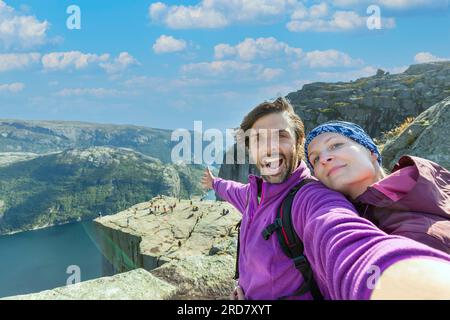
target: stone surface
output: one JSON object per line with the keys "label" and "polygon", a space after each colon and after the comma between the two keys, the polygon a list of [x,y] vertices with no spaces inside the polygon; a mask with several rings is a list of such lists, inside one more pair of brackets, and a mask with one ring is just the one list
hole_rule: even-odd
{"label": "stone surface", "polygon": [[448,98],[434,105],[421,114],[397,137],[393,140],[387,142],[382,153],[384,166],[391,170],[396,161],[403,155],[413,155],[425,158],[433,161],[450,170],[450,111],[450,98]]}
{"label": "stone surface", "polygon": [[215,299],[228,299],[235,285],[233,278],[234,274],[234,266],[235,262],[234,255],[222,254],[223,255],[203,256],[197,256],[187,257],[179,261],[173,261],[151,271],[152,274],[172,284],[178,288],[175,299],[200,299],[204,300]]}
{"label": "stone surface", "polygon": [[344,120],[354,122],[360,125],[373,137],[380,137],[382,133],[391,130],[403,122],[408,116],[416,116],[436,103],[450,96],[450,61],[434,62],[410,66],[405,72],[397,74],[382,73],[381,69],[376,75],[349,82],[327,83],[314,83],[304,85],[302,89],[286,95],[293,105],[296,112],[304,121],[306,132],[318,125],[329,120]]}
{"label": "stone surface", "polygon": [[[185,299],[218,299],[227,297],[234,284],[233,278],[234,272],[237,235],[236,225],[241,218],[239,214],[229,203],[204,200],[197,198],[190,200],[181,200],[171,197],[162,196],[155,198],[151,201],[139,204],[117,214],[96,219],[95,223],[98,236],[98,242],[102,251],[117,272],[124,272],[137,268],[144,268],[164,280],[177,286],[177,297]],[[168,206],[176,204],[173,213]],[[229,210],[228,214],[222,216],[223,210]],[[160,209],[155,211],[154,207],[159,205]],[[154,212],[149,215],[150,207]]]}
{"label": "stone surface", "polygon": [[2,300],[164,300],[173,298],[177,290],[173,285],[159,279],[144,269],[137,269],[124,273],[118,274],[114,276],[101,278],[63,287],[32,294],[14,296],[5,298]]}

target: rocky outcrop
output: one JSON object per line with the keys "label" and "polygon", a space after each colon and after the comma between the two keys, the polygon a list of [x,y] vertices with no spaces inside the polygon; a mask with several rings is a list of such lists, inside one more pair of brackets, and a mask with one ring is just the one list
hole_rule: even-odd
{"label": "rocky outcrop", "polygon": [[399,136],[392,140],[387,142],[382,153],[384,165],[387,168],[392,169],[398,159],[403,155],[413,155],[426,158],[435,162],[450,170],[450,111],[450,97],[434,105],[418,116]]}
{"label": "rocky outcrop", "polygon": [[154,270],[150,273],[160,278],[177,287],[177,290],[174,299],[190,300],[195,299],[207,300],[228,299],[229,296],[234,286],[235,281],[233,280],[235,259],[233,255],[225,254],[224,255],[200,256],[187,257],[178,261],[165,264],[161,267]]}
{"label": "rocky outcrop", "polygon": [[[227,298],[234,285],[233,277],[234,273],[237,233],[235,226],[240,219],[240,214],[228,203],[203,200],[196,198],[189,200],[181,200],[171,197],[162,196],[153,199],[149,202],[141,203],[115,215],[95,219],[96,230],[99,245],[106,258],[117,272],[124,272],[137,268],[144,268],[159,278],[177,287],[175,297],[181,299],[214,299]],[[175,204],[174,210],[169,208]],[[155,210],[155,206],[160,208]]]}
{"label": "rocky outcrop", "polygon": [[50,290],[43,291],[38,293],[8,297],[1,300],[165,300],[174,298],[177,289],[172,285],[159,279],[143,269],[137,269],[132,271],[115,275],[111,277],[106,277],[79,283]]}
{"label": "rocky outcrop", "polygon": [[297,114],[303,119],[307,132],[316,126],[330,120],[344,120],[358,123],[373,137],[379,137],[382,132],[386,132],[397,126],[410,116],[416,116],[436,103],[450,96],[450,62],[435,62],[410,66],[404,73],[390,75],[389,73],[379,72],[373,76],[349,82],[327,83],[313,83],[305,85],[301,90],[288,94],[287,97],[293,105]]}

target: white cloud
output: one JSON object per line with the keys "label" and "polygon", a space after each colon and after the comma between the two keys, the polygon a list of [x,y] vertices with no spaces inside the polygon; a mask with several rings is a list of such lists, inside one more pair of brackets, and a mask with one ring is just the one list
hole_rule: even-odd
{"label": "white cloud", "polygon": [[[309,7],[304,5],[308,1],[292,0],[202,0],[193,5],[169,5],[162,2],[153,3],[149,7],[149,17],[155,23],[161,23],[173,29],[208,28],[222,28],[233,24],[252,23],[264,24],[271,23],[276,23],[289,14],[292,20],[287,25],[289,30],[299,32],[312,30],[321,32],[346,31],[365,26],[367,17],[366,10],[369,5],[377,5],[384,9],[405,10],[417,8],[448,8],[450,0],[330,0],[317,2]],[[391,18],[382,18],[382,28],[391,28],[395,26],[395,20]]]}
{"label": "white cloud", "polygon": [[138,61],[131,55],[127,52],[120,53],[118,57],[111,59],[111,54],[104,54],[100,55],[88,53],[83,53],[79,51],[72,51],[68,52],[56,52],[45,54],[42,58],[42,63],[44,70],[53,71],[72,69],[80,70],[92,66],[97,66],[105,70],[107,73],[112,74],[118,73],[123,71],[130,66],[138,63]]}
{"label": "white cloud", "polygon": [[152,21],[158,21],[164,18],[164,16],[167,13],[168,9],[167,5],[161,2],[156,2],[158,3],[154,3],[149,6],[149,14]]}
{"label": "white cloud", "polygon": [[331,2],[334,6],[339,7],[350,7],[359,6],[378,5],[384,8],[401,10],[405,10],[413,8],[418,8],[420,7],[425,8],[429,8],[444,7],[449,5],[449,0],[363,0],[365,1],[357,0],[332,0]]}
{"label": "white cloud", "polygon": [[270,81],[282,74],[282,69],[267,68],[261,65],[238,61],[228,60],[223,61],[219,61],[196,63],[184,65],[181,69],[182,73],[189,75],[199,75],[204,77],[221,78],[232,78],[240,80],[247,80],[251,79],[256,80]]}
{"label": "white cloud", "polygon": [[0,54],[0,72],[3,72],[7,71],[24,69],[34,64],[39,62],[41,55],[38,53],[28,53],[24,54]]}
{"label": "white cloud", "polygon": [[244,61],[250,61],[259,58],[265,59],[282,55],[283,56],[290,56],[296,58],[300,58],[302,51],[300,48],[291,47],[287,44],[272,37],[267,38],[261,38],[255,39],[251,38],[247,38],[235,46],[232,46],[228,44],[220,44],[215,46],[215,58],[218,59],[235,56]]}
{"label": "white cloud", "polygon": [[291,14],[291,19],[294,20],[302,20],[308,18],[321,18],[327,16],[329,11],[329,7],[328,7],[327,3],[323,2],[320,4],[314,5],[309,8],[308,8],[304,5],[302,3],[298,3],[298,4],[295,9]]}
{"label": "white cloud", "polygon": [[347,54],[336,50],[332,50],[304,52],[301,48],[292,47],[287,44],[272,37],[267,38],[257,38],[259,39],[248,38],[234,46],[222,43],[215,46],[215,59],[231,58],[235,58],[242,61],[252,61],[258,59],[280,58],[288,60],[292,68],[297,68],[302,65],[312,68],[339,67],[350,67],[362,65],[363,61],[360,59],[354,59]]}
{"label": "white cloud", "polygon": [[395,9],[405,9],[419,7],[432,7],[444,5],[448,5],[450,1],[446,0],[392,0],[379,0],[375,2],[385,7]]}
{"label": "white cloud", "polygon": [[177,52],[185,50],[187,46],[186,41],[179,39],[175,39],[175,38],[171,36],[161,35],[156,41],[153,47],[154,52],[158,54],[167,53]]}
{"label": "white cloud", "polygon": [[115,89],[99,88],[65,88],[55,93],[56,96],[65,97],[71,97],[92,96],[98,98],[110,97],[114,97],[118,96],[122,94],[121,92]]}
{"label": "white cloud", "polygon": [[321,4],[314,5],[309,8],[309,15],[313,18],[320,18],[328,15],[328,5],[325,3],[319,3]]}
{"label": "white cloud", "polygon": [[189,6],[177,5],[169,7],[163,3],[159,2],[150,5],[149,10],[149,14],[153,22],[162,23],[173,29],[207,28],[218,28],[226,26],[229,22],[222,13],[211,7],[205,6],[201,4],[194,6]]}
{"label": "white cloud", "polygon": [[44,69],[49,70],[62,70],[70,68],[81,69],[85,68],[92,64],[109,61],[110,56],[107,54],[100,55],[92,54],[85,54],[79,51],[71,51],[69,52],[56,52],[45,54],[42,58],[42,62]]}
{"label": "white cloud", "polygon": [[298,2],[295,0],[203,0],[195,5],[186,6],[182,5],[175,5],[169,6],[161,2],[151,4],[149,8],[149,15],[152,21],[158,23],[162,23],[170,28],[177,29],[202,28],[219,28],[227,26],[235,22],[255,22],[255,21],[279,17],[284,14]]}
{"label": "white cloud", "polygon": [[22,83],[18,82],[14,83],[6,84],[1,84],[0,82],[0,93],[16,93],[22,91],[25,87],[26,86]]}
{"label": "white cloud", "polygon": [[[315,19],[308,15],[306,19],[300,20],[291,20],[286,26],[290,32],[304,32],[308,31],[323,32],[336,32],[349,31],[357,29],[366,28],[368,16],[361,16],[355,12],[351,11],[335,11],[332,16],[326,19],[320,19],[322,18]],[[395,27],[395,20],[392,18],[381,18],[381,24],[382,28],[391,28]]]}
{"label": "white cloud", "polygon": [[434,55],[429,52],[420,52],[415,55],[414,60],[417,63],[424,63],[440,61],[446,61],[450,60],[450,58],[444,58],[438,57]]}
{"label": "white cloud", "polygon": [[131,55],[127,52],[121,52],[118,57],[115,58],[114,61],[110,62],[102,62],[99,64],[102,68],[106,70],[107,73],[112,74],[121,72],[127,69],[129,66],[139,64],[139,62]]}
{"label": "white cloud", "polygon": [[307,52],[304,59],[304,63],[310,67],[313,68],[340,67],[349,67],[363,64],[363,61],[360,59],[355,59],[351,58],[348,54],[335,50],[331,50],[321,51],[316,50],[316,51]]}
{"label": "white cloud", "polygon": [[4,1],[0,0],[0,43],[6,48],[16,48],[23,49],[35,47],[44,44],[47,40],[47,36],[46,34],[50,25],[47,21],[39,21],[36,17],[28,15],[24,15],[17,11],[12,7],[8,6]]}
{"label": "white cloud", "polygon": [[264,68],[260,77],[262,80],[269,81],[273,79],[277,78],[281,75],[282,75],[284,71],[282,69],[278,68]]}

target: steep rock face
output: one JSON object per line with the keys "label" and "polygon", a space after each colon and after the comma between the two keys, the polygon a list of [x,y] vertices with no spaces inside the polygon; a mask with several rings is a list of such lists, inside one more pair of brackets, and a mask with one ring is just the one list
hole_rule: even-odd
{"label": "steep rock face", "polygon": [[[149,202],[141,203],[115,215],[95,219],[99,246],[109,262],[113,264],[116,272],[123,272],[138,268],[144,268],[159,278],[177,287],[176,297],[182,299],[194,299],[198,298],[209,299],[227,298],[233,287],[234,283],[233,279],[236,249],[237,233],[235,226],[240,219],[240,215],[231,205],[222,202],[208,201],[201,201],[197,197],[192,200],[178,200],[174,198],[164,196],[155,198]],[[150,214],[150,209],[154,210],[155,206],[160,206],[157,210]],[[173,212],[168,207],[175,204]],[[228,214],[223,215],[223,210],[229,210]]]}
{"label": "steep rock face", "polygon": [[93,147],[85,149],[71,149],[61,152],[41,156],[0,167],[0,200],[3,204],[0,208],[0,234],[25,230],[97,217],[98,214],[107,215],[127,208],[132,204],[145,201],[160,193],[177,197],[188,197],[202,192],[198,182],[202,173],[202,167],[170,165],[164,164],[159,160],[129,149],[106,147]]}
{"label": "steep rock face", "polygon": [[173,299],[177,290],[174,286],[152,275],[144,269],[137,269],[128,272],[75,284],[31,294],[15,296],[4,298],[1,300],[164,300]]}
{"label": "steep rock face", "polygon": [[450,62],[435,62],[410,66],[404,73],[391,75],[382,71],[378,72],[375,76],[364,78],[349,82],[327,83],[315,83],[304,85],[301,90],[288,94],[287,97],[293,105],[297,114],[303,119],[307,132],[316,126],[330,120],[344,120],[359,123],[372,137],[379,137],[382,132],[386,132],[400,124],[409,116],[416,116],[428,108],[450,95]]}
{"label": "steep rock face", "polygon": [[85,148],[97,146],[108,146],[130,148],[147,155],[157,158],[164,162],[170,162],[171,150],[174,144],[171,140],[171,130],[166,130],[127,125],[113,125],[78,122],[54,121],[33,121],[0,119],[0,152],[27,152],[43,154],[44,153],[56,152],[74,148]]}
{"label": "steep rock face", "polygon": [[437,163],[450,170],[450,111],[450,97],[434,105],[421,114],[396,138],[387,142],[382,152],[384,167],[391,169],[402,155],[413,155],[429,159]]}

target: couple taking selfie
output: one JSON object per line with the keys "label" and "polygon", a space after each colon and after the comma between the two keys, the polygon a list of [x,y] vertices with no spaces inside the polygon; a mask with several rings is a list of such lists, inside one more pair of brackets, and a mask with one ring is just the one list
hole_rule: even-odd
{"label": "couple taking selfie", "polygon": [[[203,188],[214,190],[220,197],[234,206],[242,215],[239,233],[236,272],[237,285],[231,295],[232,299],[300,299],[305,300],[340,299],[450,299],[450,172],[435,163],[425,159],[406,155],[400,158],[391,172],[385,172],[382,166],[382,158],[376,145],[360,126],[349,122],[333,121],[318,126],[305,136],[303,123],[287,100],[280,98],[273,102],[263,102],[245,116],[240,126],[241,132],[252,132],[243,138],[249,154],[260,172],[260,176],[250,175],[246,184],[214,177],[208,168],[202,179]],[[277,134],[277,143],[272,143],[271,134]],[[268,132],[269,137],[262,138],[261,132]]]}

